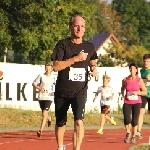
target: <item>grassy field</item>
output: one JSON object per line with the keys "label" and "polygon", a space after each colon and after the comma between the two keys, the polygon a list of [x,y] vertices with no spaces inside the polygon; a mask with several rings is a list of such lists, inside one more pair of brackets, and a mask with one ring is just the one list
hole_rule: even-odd
{"label": "grassy field", "polygon": [[[1,108],[0,111],[0,128],[4,128],[15,127],[13,128],[20,127],[39,127],[41,121],[42,115],[41,117],[41,112],[37,111],[22,110],[9,108]],[[86,126],[98,126],[100,122],[100,114],[98,113],[94,113],[90,112],[86,114],[85,113],[85,118],[84,122]],[[115,121],[116,121],[118,126],[124,126],[123,123],[123,115],[121,114],[108,114],[113,117],[114,117]],[[73,126],[73,116],[71,113],[67,115],[69,116],[68,117],[67,126]],[[149,117],[146,113],[144,116],[144,125],[150,125],[150,119],[149,121],[150,115]],[[55,123],[55,119],[54,112],[49,112],[49,116],[50,114],[52,117],[52,125],[53,127]],[[111,125],[110,122],[106,122],[106,125]]]}
{"label": "grassy field", "polygon": [[150,150],[150,149],[149,145],[140,145],[136,146],[133,150]]}

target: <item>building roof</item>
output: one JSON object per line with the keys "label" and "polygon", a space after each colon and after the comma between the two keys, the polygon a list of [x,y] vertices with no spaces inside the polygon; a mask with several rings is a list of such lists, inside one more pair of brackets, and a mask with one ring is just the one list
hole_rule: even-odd
{"label": "building roof", "polygon": [[89,42],[94,44],[96,49],[96,52],[102,45],[103,47],[103,45],[106,41],[107,40],[113,38],[114,41],[119,45],[122,50],[123,48],[123,47],[119,41],[115,36],[113,33],[103,33],[101,34],[97,34],[93,36],[93,37],[88,40]]}

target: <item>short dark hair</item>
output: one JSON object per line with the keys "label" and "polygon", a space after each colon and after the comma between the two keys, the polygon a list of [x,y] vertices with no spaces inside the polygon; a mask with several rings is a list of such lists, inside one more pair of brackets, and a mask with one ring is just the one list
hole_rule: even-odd
{"label": "short dark hair", "polygon": [[85,21],[85,19],[81,14],[77,14],[75,15],[74,15],[70,18],[69,23],[69,25],[72,25],[74,20],[74,18],[78,16],[83,18]]}
{"label": "short dark hair", "polygon": [[136,76],[138,73],[138,67],[136,63],[135,62],[131,62],[129,65],[129,69],[133,66],[137,69]]}
{"label": "short dark hair", "polygon": [[148,59],[150,59],[150,54],[146,54],[143,56],[143,60]]}

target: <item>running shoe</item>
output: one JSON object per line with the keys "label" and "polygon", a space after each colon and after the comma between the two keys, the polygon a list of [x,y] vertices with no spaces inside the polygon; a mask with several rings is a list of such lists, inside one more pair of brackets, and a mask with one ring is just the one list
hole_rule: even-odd
{"label": "running shoe", "polygon": [[40,130],[38,131],[37,132],[37,136],[40,137],[41,137],[42,133]]}
{"label": "running shoe", "polygon": [[48,120],[48,127],[52,126],[51,125],[51,121]]}
{"label": "running shoe", "polygon": [[130,143],[131,135],[131,133],[127,133],[125,138],[124,141],[126,143]]}
{"label": "running shoe", "polygon": [[136,142],[136,138],[134,137],[131,138],[131,143],[135,144]]}
{"label": "running shoe", "polygon": [[97,132],[97,134],[103,134],[103,130],[101,129],[100,128]]}
{"label": "running shoe", "polygon": [[136,136],[138,139],[142,139],[143,137],[141,133],[142,132],[138,132],[137,131]]}
{"label": "running shoe", "polygon": [[113,118],[112,116],[111,119],[111,123],[112,125],[116,125],[116,123]]}

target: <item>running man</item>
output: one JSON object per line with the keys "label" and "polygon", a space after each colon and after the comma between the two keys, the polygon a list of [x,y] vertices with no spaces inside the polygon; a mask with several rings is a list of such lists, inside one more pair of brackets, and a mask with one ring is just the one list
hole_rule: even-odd
{"label": "running man", "polygon": [[142,105],[140,111],[138,123],[138,129],[136,134],[136,138],[137,136],[140,140],[141,139],[143,138],[141,132],[142,127],[143,123],[143,118],[145,111],[145,107],[148,102],[148,112],[150,115],[150,54],[145,54],[143,57],[144,66],[145,67],[140,70],[141,76],[141,77],[143,80],[147,89],[148,94],[146,96],[142,96]]}
{"label": "running man", "polygon": [[[136,143],[136,138],[135,138],[137,130],[138,120],[139,115],[142,102],[141,97],[142,95],[146,95],[147,94],[147,90],[142,79],[138,77],[138,68],[136,64],[135,63],[131,63],[129,66],[130,74],[129,76],[123,79],[122,84],[121,93],[124,100],[123,109],[124,120],[124,124],[126,129],[126,135],[124,141],[126,143]],[[132,126],[132,132],[131,129],[131,124]],[[131,115],[132,113],[132,117],[131,119]]]}
{"label": "running man", "polygon": [[90,76],[97,76],[96,63],[97,55],[95,51],[95,48],[93,44],[83,40],[82,38],[84,34],[86,26],[86,22],[84,18],[79,15],[74,15],[70,20],[69,24],[69,28],[71,33],[71,37],[58,41],[52,55],[53,67],[54,71],[58,71],[58,75],[55,88],[54,100],[55,104],[55,112],[56,120],[55,133],[58,146],[58,150],[64,150],[67,148],[63,144],[63,140],[65,131],[65,127],[67,120],[67,112],[71,104],[74,117],[74,124],[73,145],[73,150],[80,150],[80,146],[81,146],[84,135],[84,126],[83,122],[85,109],[85,105],[87,97],[87,87],[89,71],[88,70],[88,66],[90,66]]}
{"label": "running man", "polygon": [[39,94],[38,98],[40,107],[42,111],[42,115],[43,117],[41,123],[40,129],[41,130],[37,131],[37,136],[40,137],[41,137],[42,132],[47,120],[48,120],[48,127],[52,126],[51,125],[51,118],[52,117],[48,116],[48,112],[50,108],[50,106],[52,102],[54,99],[54,91],[52,91],[52,87],[54,83],[55,83],[54,78],[51,73],[53,71],[53,67],[52,67],[51,63],[46,63],[45,66],[45,73],[41,74],[39,74],[37,78],[33,81],[33,84],[32,82],[33,87],[39,90]]}
{"label": "running man", "polygon": [[99,134],[103,134],[103,129],[106,119],[110,121],[112,125],[116,125],[116,123],[113,118],[108,116],[108,115],[110,108],[111,103],[113,99],[114,94],[113,89],[113,88],[108,85],[111,79],[109,76],[105,75],[103,77],[103,86],[99,87],[98,88],[97,93],[96,93],[94,98],[93,101],[93,103],[96,99],[98,95],[99,94],[100,94],[100,98],[101,114],[101,120],[100,129],[96,132]]}

